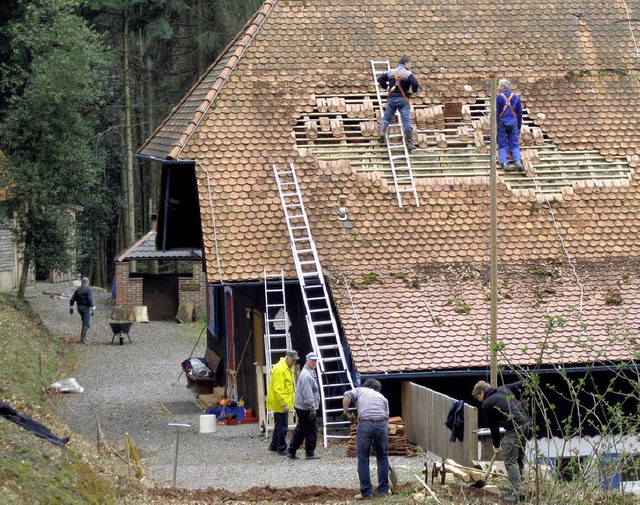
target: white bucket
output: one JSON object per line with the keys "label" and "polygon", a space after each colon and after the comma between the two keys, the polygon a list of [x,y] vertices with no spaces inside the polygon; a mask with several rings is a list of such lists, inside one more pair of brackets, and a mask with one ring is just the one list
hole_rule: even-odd
{"label": "white bucket", "polygon": [[206,414],[200,416],[199,431],[201,433],[212,433],[216,431],[216,427],[217,421],[216,416],[212,414]]}

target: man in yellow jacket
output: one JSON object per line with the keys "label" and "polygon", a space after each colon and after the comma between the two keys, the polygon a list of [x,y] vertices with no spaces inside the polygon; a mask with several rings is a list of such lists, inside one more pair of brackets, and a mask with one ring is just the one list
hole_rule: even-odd
{"label": "man in yellow jacket", "polygon": [[272,411],[274,416],[274,428],[271,442],[269,446],[269,451],[276,452],[281,455],[287,455],[287,445],[286,438],[288,427],[288,411],[294,407],[294,387],[293,374],[291,369],[298,360],[298,353],[293,350],[287,350],[285,357],[281,359],[272,369],[268,388],[266,404],[267,409]]}

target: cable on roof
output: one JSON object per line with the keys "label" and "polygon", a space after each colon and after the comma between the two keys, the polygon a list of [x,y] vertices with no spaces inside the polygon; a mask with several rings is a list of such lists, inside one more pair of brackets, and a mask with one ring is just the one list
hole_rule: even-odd
{"label": "cable on roof", "polygon": [[347,290],[352,308],[357,324],[361,340],[364,343],[368,361],[371,365],[379,370],[385,374],[390,373],[386,370],[373,363],[366,340],[364,336],[360,322],[356,310],[352,295],[349,286],[348,281],[344,274],[340,273],[342,277]]}
{"label": "cable on roof", "polygon": [[633,41],[635,50],[637,56],[640,57],[640,53],[638,47],[631,22],[630,14],[626,0],[623,0],[623,5],[624,5],[627,17],[627,20],[631,37]]}
{"label": "cable on roof", "polygon": [[207,179],[207,189],[212,216],[212,220],[214,235],[214,240],[216,255],[217,266],[219,275],[220,283],[223,283],[223,278],[222,274],[220,258],[218,246],[217,229],[213,201],[212,197],[212,193],[209,174],[207,170],[205,170],[201,163],[198,159],[194,159],[200,168],[205,174]]}
{"label": "cable on roof", "polygon": [[553,223],[562,248],[575,278],[580,291],[579,299],[579,303],[575,317],[580,318],[584,309],[584,288],[573,262],[567,249],[559,228],[551,203],[545,194],[541,190],[534,176],[529,176],[535,187],[537,193],[541,195],[547,205]]}

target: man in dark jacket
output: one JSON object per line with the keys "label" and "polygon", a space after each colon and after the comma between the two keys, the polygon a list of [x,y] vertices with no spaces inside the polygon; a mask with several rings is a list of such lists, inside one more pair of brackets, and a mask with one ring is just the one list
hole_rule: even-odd
{"label": "man in dark jacket", "polygon": [[[524,451],[530,428],[530,419],[519,400],[522,396],[523,382],[517,382],[494,388],[484,381],[480,381],[473,387],[472,396],[482,403],[482,411],[488,423],[492,438],[494,453],[500,453],[504,447],[504,461],[512,491],[511,501],[524,501],[524,494],[522,486],[522,473],[524,466]],[[506,431],[501,447],[500,438],[500,427]]]}
{"label": "man in dark jacket", "polygon": [[387,72],[378,77],[378,83],[381,89],[388,89],[389,93],[385,110],[381,123],[379,143],[384,143],[386,140],[386,133],[390,123],[397,111],[399,110],[407,143],[407,148],[410,152],[415,148],[413,141],[413,130],[410,119],[410,109],[409,94],[418,92],[419,84],[415,76],[411,71],[411,59],[407,56],[403,56],[400,60],[398,67]]}
{"label": "man in dark jacket", "polygon": [[74,312],[73,305],[77,304],[78,311],[81,317],[82,322],[81,337],[81,342],[84,344],[88,344],[87,333],[90,327],[90,317],[94,314],[95,308],[93,304],[92,291],[89,285],[89,279],[86,277],[82,277],[81,286],[76,289],[70,301],[70,315]]}

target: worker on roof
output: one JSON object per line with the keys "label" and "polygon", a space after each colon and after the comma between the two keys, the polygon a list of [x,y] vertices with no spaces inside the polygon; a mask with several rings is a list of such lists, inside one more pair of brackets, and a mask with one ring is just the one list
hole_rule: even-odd
{"label": "worker on roof", "polygon": [[[521,160],[519,145],[519,133],[522,126],[522,104],[519,96],[512,92],[510,82],[506,79],[501,79],[498,84],[498,94],[496,98],[497,130],[497,137],[499,160],[503,168],[506,172],[517,171],[515,170],[523,171],[523,166]],[[509,150],[515,166],[513,168],[508,161],[508,154]]]}
{"label": "worker on roof", "polygon": [[400,60],[398,67],[388,71],[378,77],[378,83],[382,89],[388,89],[388,96],[387,103],[380,127],[380,143],[386,142],[386,135],[390,122],[398,110],[399,110],[407,143],[407,149],[411,152],[415,147],[413,143],[413,130],[410,118],[410,103],[409,98],[411,94],[417,93],[419,86],[418,80],[411,71],[411,58],[407,56],[403,56]]}

